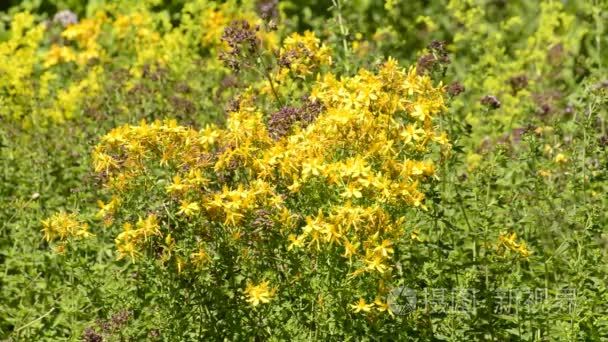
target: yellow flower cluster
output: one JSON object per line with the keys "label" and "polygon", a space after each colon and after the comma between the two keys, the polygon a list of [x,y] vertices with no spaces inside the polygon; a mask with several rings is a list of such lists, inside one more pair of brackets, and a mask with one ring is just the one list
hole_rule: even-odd
{"label": "yellow flower cluster", "polygon": [[87,238],[93,236],[88,229],[88,225],[80,220],[75,213],[68,213],[61,211],[54,214],[48,218],[42,221],[44,239],[48,242],[59,240],[60,244],[56,249],[57,252],[63,252],[65,248],[65,243],[68,239],[73,238],[79,239],[82,238]]}
{"label": "yellow flower cluster", "polygon": [[[54,36],[56,27],[43,24],[40,19],[27,12],[14,14],[7,37],[0,42],[0,103],[4,109],[0,114],[16,120],[21,119],[24,127],[42,127],[49,122],[61,122],[81,114],[86,100],[97,97],[106,86],[125,92],[136,90],[146,70],[152,75],[161,68],[175,78],[184,79],[193,72],[211,72],[215,76],[226,72],[216,54],[206,54],[222,46],[221,38],[225,28],[232,20],[241,19],[256,24],[263,23],[254,12],[254,2],[238,3],[232,0],[220,5],[208,1],[199,0],[189,2],[183,9],[179,26],[173,26],[167,14],[154,11],[150,2],[122,2],[92,6],[92,15],[63,28],[58,37]],[[268,48],[277,49],[278,33],[274,31],[259,32],[261,43]],[[126,81],[116,84],[115,70],[123,70],[126,65],[131,77]]]}
{"label": "yellow flower cluster", "polygon": [[374,307],[376,311],[383,313],[387,313],[392,316],[394,315],[390,308],[388,303],[381,300],[382,299],[377,299],[372,303],[367,303],[364,298],[360,298],[358,302],[350,305],[352,311],[356,313],[370,313]]}
{"label": "yellow flower cluster", "polygon": [[36,98],[36,93],[34,88],[31,83],[31,78],[35,71],[38,60],[38,47],[43,38],[44,30],[44,26],[35,24],[34,17],[28,13],[18,13],[13,17],[11,22],[8,40],[0,42],[0,83],[0,105],[3,109],[0,115],[4,116],[9,114],[14,118],[20,118],[28,113],[32,99]]}
{"label": "yellow flower cluster", "polygon": [[507,233],[503,233],[499,234],[498,244],[496,248],[499,253],[502,254],[506,251],[510,251],[518,253],[521,257],[525,258],[530,257],[531,253],[528,249],[525,241],[517,242],[517,236],[514,232],[509,234]]}
{"label": "yellow flower cluster", "polygon": [[154,236],[160,235],[159,224],[156,215],[152,214],[143,219],[140,217],[134,227],[131,223],[125,223],[123,226],[123,231],[117,236],[115,241],[119,255],[118,259],[121,259],[126,256],[130,256],[133,261],[137,256],[144,243]]}
{"label": "yellow flower cluster", "polygon": [[103,69],[99,67],[92,67],[83,77],[78,74],[72,75],[73,82],[67,85],[61,84],[62,80],[52,67],[59,64],[75,62],[84,67],[91,59],[100,57],[100,47],[96,41],[104,18],[100,16],[68,26],[61,35],[68,42],[73,41],[82,51],[76,51],[72,46],[54,44],[48,49],[43,48],[45,29],[43,24],[37,24],[35,19],[30,13],[18,13],[12,19],[9,41],[0,42],[0,72],[3,76],[0,82],[0,89],[4,89],[0,102],[7,110],[1,114],[9,113],[13,118],[28,118],[23,121],[24,126],[29,125],[39,117],[49,117],[57,121],[61,121],[72,116],[80,107],[82,100],[87,96],[95,96],[99,90],[99,79]]}
{"label": "yellow flower cluster", "polygon": [[[306,127],[294,126],[291,134],[276,140],[271,138],[262,113],[249,92],[241,96],[238,110],[230,113],[224,130],[212,125],[199,130],[178,125],[172,121],[118,127],[103,137],[93,153],[94,171],[101,173],[116,199],[145,184],[142,194],[154,190],[162,183],[166,201],[183,221],[208,222],[223,229],[236,239],[247,233],[258,212],[266,211],[292,253],[315,254],[336,252],[354,268],[351,277],[368,275],[372,279],[390,278],[395,245],[405,232],[402,212],[407,206],[424,208],[424,192],[420,185],[435,176],[434,156],[451,148],[446,134],[436,128],[433,118],[445,109],[442,85],[434,86],[428,76],[417,74],[415,69],[403,70],[394,59],[389,59],[375,72],[361,70],[356,76],[339,78],[332,74],[323,75],[313,84],[310,99],[323,105],[323,111]],[[138,223],[135,230],[128,223],[116,240],[120,255],[135,259],[151,236],[170,236],[154,218],[153,224]],[[178,257],[179,271],[186,264],[182,258],[189,258],[193,265],[206,265],[210,259],[204,244],[196,245],[197,252]],[[265,301],[269,290],[263,284],[248,287],[247,293],[253,306]],[[170,180],[158,173],[159,168],[167,171]],[[310,200],[322,196],[322,201]],[[103,212],[111,215],[114,209]]]}
{"label": "yellow flower cluster", "polygon": [[[76,43],[80,51],[77,56],[72,55],[66,51],[64,57],[71,57],[68,59],[76,60],[79,65],[84,65],[94,58],[100,58],[103,51],[98,41],[98,39],[102,31],[102,25],[109,20],[108,19],[104,12],[98,12],[93,18],[86,18],[75,24],[69,25],[62,33],[62,37],[69,41]],[[50,52],[54,52],[52,48]],[[48,59],[46,64],[49,64]]]}

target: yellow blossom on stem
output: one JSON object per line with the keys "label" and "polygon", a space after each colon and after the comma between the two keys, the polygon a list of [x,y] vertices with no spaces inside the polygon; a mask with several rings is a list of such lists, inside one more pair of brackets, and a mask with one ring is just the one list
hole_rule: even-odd
{"label": "yellow blossom on stem", "polygon": [[518,242],[517,239],[517,234],[513,232],[509,234],[505,233],[500,233],[499,236],[498,243],[496,247],[498,252],[501,253],[507,250],[512,251],[518,253],[521,257],[526,258],[531,255],[531,251],[529,251],[525,242],[524,241]]}
{"label": "yellow blossom on stem", "polygon": [[269,287],[269,281],[264,281],[257,285],[252,284],[254,283],[249,282],[245,290],[245,293],[247,297],[246,301],[255,307],[263,303],[269,303],[274,296],[276,291],[276,289]]}
{"label": "yellow blossom on stem", "polygon": [[563,164],[567,162],[568,160],[567,156],[562,153],[559,153],[555,156],[554,161],[559,164]]}
{"label": "yellow blossom on stem", "polygon": [[86,238],[94,235],[88,231],[88,225],[80,221],[75,213],[68,213],[61,211],[42,221],[43,231],[45,240],[48,242],[55,240],[65,240],[69,238]]}
{"label": "yellow blossom on stem", "polygon": [[358,302],[355,304],[350,304],[351,309],[356,313],[364,312],[370,312],[373,307],[373,303],[368,304],[363,298],[360,298]]}
{"label": "yellow blossom on stem", "polygon": [[179,215],[191,216],[199,212],[200,211],[200,207],[198,203],[196,202],[190,202],[183,200],[185,201],[181,201],[180,208],[178,212]]}

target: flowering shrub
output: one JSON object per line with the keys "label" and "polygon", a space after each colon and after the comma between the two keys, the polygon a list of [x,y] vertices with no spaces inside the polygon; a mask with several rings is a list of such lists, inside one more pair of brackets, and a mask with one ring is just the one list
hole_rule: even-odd
{"label": "flowering shrub", "polygon": [[[95,170],[101,174],[116,206],[101,204],[100,215],[114,222],[123,222],[123,231],[115,238],[120,259],[126,255],[134,261],[147,255],[178,273],[195,273],[199,277],[229,263],[225,258],[239,257],[239,270],[234,269],[224,276],[261,281],[261,285],[248,284],[244,292],[254,306],[268,302],[278,287],[277,302],[290,283],[302,277],[317,277],[315,270],[299,267],[325,258],[351,296],[339,298],[345,303],[376,298],[376,310],[387,313],[386,295],[392,281],[393,255],[407,228],[402,215],[410,207],[424,207],[424,191],[420,186],[434,177],[436,158],[450,150],[446,133],[438,131],[432,118],[445,109],[442,87],[434,87],[429,77],[417,75],[415,69],[401,70],[395,60],[390,59],[375,73],[363,69],[355,76],[339,80],[332,74],[323,75],[312,87],[310,101],[320,102],[323,109],[303,126],[298,122],[282,130],[288,133],[273,137],[263,120],[263,115],[250,98],[242,98],[237,110],[229,113],[225,130],[210,126],[198,131],[170,121],[119,127],[106,135],[95,149],[93,159]],[[233,249],[235,255],[221,253]],[[130,221],[139,216],[137,223]]]}

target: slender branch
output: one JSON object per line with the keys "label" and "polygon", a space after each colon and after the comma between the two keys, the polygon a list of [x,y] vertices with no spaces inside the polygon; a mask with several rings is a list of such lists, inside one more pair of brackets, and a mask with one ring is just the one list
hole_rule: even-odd
{"label": "slender branch", "polygon": [[[347,37],[347,30],[345,26],[343,21],[342,14],[341,0],[332,0],[333,4],[336,8],[337,9],[338,21],[339,26],[342,37],[342,41],[343,45],[345,60],[347,56],[349,51],[348,49],[348,45],[346,37]],[[349,71],[349,63],[345,63],[345,67],[347,72]]]}
{"label": "slender branch", "polygon": [[36,322],[41,320],[51,314],[55,309],[53,306],[48,312],[36,319],[30,322],[15,330],[15,332],[17,332],[28,327]]}

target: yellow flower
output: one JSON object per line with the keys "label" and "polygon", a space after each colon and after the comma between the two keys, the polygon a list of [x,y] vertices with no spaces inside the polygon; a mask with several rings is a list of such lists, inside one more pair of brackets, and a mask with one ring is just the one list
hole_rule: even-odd
{"label": "yellow flower", "polygon": [[292,250],[294,248],[302,248],[304,245],[304,241],[305,237],[304,235],[296,236],[295,234],[291,234],[288,236],[288,240],[292,242],[291,243],[288,247],[288,250]]}
{"label": "yellow flower", "polygon": [[80,221],[75,213],[57,212],[50,217],[42,221],[43,231],[45,240],[49,242],[58,239],[62,241],[72,237],[77,238],[86,238],[94,235],[88,231],[88,225]]}
{"label": "yellow flower", "polygon": [[246,301],[255,307],[261,303],[269,303],[274,296],[276,291],[277,290],[273,288],[269,288],[269,281],[264,281],[257,285],[254,285],[249,281],[245,290],[245,293],[247,297]]}
{"label": "yellow flower", "polygon": [[285,62],[278,75],[279,80],[284,79],[288,71],[291,71],[295,77],[303,78],[314,73],[321,65],[332,65],[331,51],[326,45],[321,44],[320,40],[316,37],[314,32],[307,31],[302,35],[296,32],[286,38],[280,51],[279,58]]}
{"label": "yellow flower", "polygon": [[190,255],[192,262],[195,266],[200,268],[205,266],[209,263],[210,259],[210,258],[208,254],[205,250],[204,248],[200,247],[198,251]]}
{"label": "yellow flower", "polygon": [[513,233],[509,234],[505,233],[500,233],[498,241],[497,249],[500,253],[503,250],[509,250],[518,253],[521,257],[526,258],[531,255],[531,251],[529,251],[525,242],[523,241],[517,243],[517,234],[513,232]]}
{"label": "yellow flower", "polygon": [[67,246],[66,242],[62,242],[58,244],[53,248],[53,252],[60,255],[65,254]]}
{"label": "yellow flower", "polygon": [[568,162],[568,157],[561,153],[559,153],[555,156],[554,161],[559,164],[563,164],[567,162]]}
{"label": "yellow flower", "polygon": [[525,258],[529,257],[531,253],[528,249],[526,243],[522,241],[519,246],[516,250],[521,256]]}
{"label": "yellow flower", "polygon": [[302,179],[305,180],[312,175],[313,176],[318,176],[322,173],[323,168],[320,161],[321,160],[315,159],[309,162],[303,163],[302,172]]}
{"label": "yellow flower", "polygon": [[95,172],[101,173],[102,172],[108,172],[112,169],[118,168],[118,164],[116,160],[110,156],[96,148],[93,154],[93,164]]}
{"label": "yellow flower", "polygon": [[185,266],[186,265],[184,260],[180,257],[176,257],[176,267],[179,275],[183,270],[183,269]]}
{"label": "yellow flower", "polygon": [[108,216],[113,214],[117,209],[120,202],[120,200],[116,197],[112,197],[112,199],[107,204],[100,200],[99,199],[97,203],[100,209],[99,210],[96,215],[97,218],[105,218]]}
{"label": "yellow flower", "polygon": [[412,232],[410,236],[411,240],[420,242],[422,241],[419,236],[419,232],[416,230],[412,231]]}
{"label": "yellow flower", "polygon": [[394,249],[392,247],[392,242],[389,240],[383,240],[381,244],[378,246],[374,248],[374,252],[378,253],[384,257],[389,257],[389,254],[393,254],[394,253]]}
{"label": "yellow flower", "polygon": [[366,299],[360,298],[358,302],[355,304],[350,304],[351,309],[356,313],[363,312],[370,312],[373,307],[373,304],[367,304],[365,300]]}
{"label": "yellow flower", "polygon": [[126,256],[130,256],[132,262],[134,261],[139,254],[138,247],[139,239],[139,235],[137,231],[133,229],[132,224],[126,222],[123,226],[123,231],[116,237],[115,241],[116,247],[118,254],[117,260],[120,260]]}
{"label": "yellow flower", "polygon": [[50,67],[57,64],[64,62],[69,62],[76,61],[76,54],[68,47],[64,46],[60,46],[56,44],[52,44],[51,48],[47,54],[45,64],[44,62],[44,67]]}
{"label": "yellow flower", "polygon": [[198,170],[190,170],[186,178],[186,182],[189,184],[197,186],[205,186],[209,184],[210,180],[202,175],[202,174],[201,170],[196,169]]}
{"label": "yellow flower", "polygon": [[160,235],[160,229],[159,231],[160,225],[159,227],[157,216],[153,214],[149,214],[145,219],[139,218],[136,226],[138,234],[143,235],[145,241],[149,236],[156,235]]}
{"label": "yellow flower", "polygon": [[394,314],[390,308],[388,303],[383,301],[379,298],[377,298],[374,302],[374,304],[376,308],[379,312],[385,312],[392,316],[394,316]]}
{"label": "yellow flower", "polygon": [[199,212],[200,211],[200,207],[198,203],[196,202],[190,202],[183,200],[185,201],[181,201],[180,208],[178,212],[179,215],[191,216]]}
{"label": "yellow flower", "polygon": [[351,197],[357,198],[361,198],[362,194],[359,187],[356,186],[356,183],[349,183],[345,188],[341,195],[342,197],[349,198],[353,198]]}
{"label": "yellow flower", "polygon": [[180,193],[184,191],[188,188],[187,184],[183,183],[181,177],[177,175],[173,177],[173,182],[169,185],[166,188],[167,193],[173,194],[176,193]]}
{"label": "yellow flower", "polygon": [[301,183],[297,180],[294,180],[292,184],[287,187],[290,192],[295,193],[299,191],[301,187]]}
{"label": "yellow flower", "polygon": [[412,124],[414,125],[407,125],[405,128],[400,134],[405,144],[408,144],[412,142],[417,142],[421,140],[425,137],[426,133],[425,129],[417,128],[417,123]]}
{"label": "yellow flower", "polygon": [[371,256],[369,256],[365,259],[366,269],[368,271],[377,271],[380,273],[384,273],[388,268],[386,264],[385,263],[385,258],[384,258],[380,255],[375,254]]}
{"label": "yellow flower", "polygon": [[548,170],[540,170],[539,169],[538,174],[541,176],[546,178],[551,176],[551,172]]}
{"label": "yellow flower", "polygon": [[343,244],[345,249],[343,256],[350,259],[351,260],[353,256],[357,254],[357,250],[360,245],[357,241],[352,243],[350,241],[346,240],[345,240]]}

